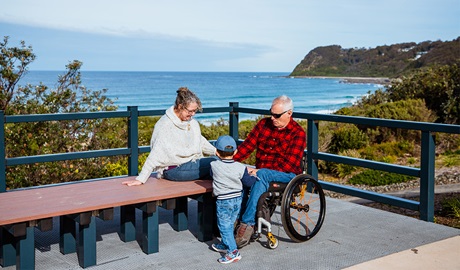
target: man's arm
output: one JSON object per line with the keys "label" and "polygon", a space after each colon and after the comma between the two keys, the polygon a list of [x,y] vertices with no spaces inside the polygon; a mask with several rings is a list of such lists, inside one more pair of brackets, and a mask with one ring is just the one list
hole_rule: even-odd
{"label": "man's arm", "polygon": [[241,145],[238,146],[238,150],[233,159],[240,162],[248,158],[252,152],[256,149],[258,137],[259,136],[260,126],[261,121],[259,121],[259,122],[251,131]]}

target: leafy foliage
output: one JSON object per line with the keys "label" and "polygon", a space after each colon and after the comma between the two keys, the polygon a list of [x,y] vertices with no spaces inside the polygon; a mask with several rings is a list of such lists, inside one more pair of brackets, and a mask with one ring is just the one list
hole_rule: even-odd
{"label": "leafy foliage", "polygon": [[388,185],[396,183],[406,182],[414,179],[414,177],[393,173],[380,171],[376,170],[365,170],[360,173],[355,175],[349,179],[349,183],[355,185],[360,185],[377,186]]}
{"label": "leafy foliage", "polygon": [[[331,168],[332,172],[336,175],[341,178],[344,178],[352,174],[357,170],[358,170],[358,167],[346,164],[336,163],[330,163],[329,165]],[[354,149],[350,150],[346,150],[342,152],[339,153],[339,155],[356,158],[361,158],[359,151],[358,151]]]}
{"label": "leafy foliage", "polygon": [[460,198],[456,197],[452,197],[448,198],[445,198],[442,202],[442,211],[445,212],[446,215],[454,217],[460,219]]}
{"label": "leafy foliage", "polygon": [[139,145],[150,145],[150,142],[151,136],[153,132],[153,128],[160,118],[161,117],[155,116],[157,117],[139,117],[138,128],[139,129],[138,133],[139,141]]}
{"label": "leafy foliage", "polygon": [[0,42],[0,110],[4,111],[9,103],[13,96],[15,87],[17,83],[25,74],[28,65],[33,62],[36,57],[31,47],[26,47],[25,42],[21,40],[21,47],[8,47],[8,41],[9,37],[5,36],[3,42]]}
{"label": "leafy foliage", "polygon": [[228,135],[229,133],[229,126],[225,122],[223,119],[221,119],[216,122],[218,123],[213,123],[209,126],[204,125],[200,124],[200,126],[201,132],[204,137],[209,140],[217,140],[218,137],[222,135]]}
{"label": "leafy foliage", "polygon": [[413,156],[417,154],[415,151],[415,147],[413,142],[405,140],[399,140],[395,141],[387,142],[382,143],[369,145],[363,148],[358,150],[362,158],[390,163],[393,163],[387,160],[393,160],[392,156],[393,157],[402,157],[405,155]]}
{"label": "leafy foliage", "polygon": [[[112,111],[116,109],[112,101],[104,95],[106,90],[94,91],[88,89],[81,84],[80,72],[81,62],[73,61],[66,66],[67,71],[63,75],[59,76],[56,88],[50,89],[46,86],[41,84],[37,86],[28,85],[16,87],[17,82],[27,70],[27,66],[33,59],[31,49],[25,48],[22,42],[22,49],[7,47],[7,38],[1,43],[2,59],[8,58],[8,61],[0,61],[2,72],[1,80],[2,90],[1,95],[8,98],[2,104],[5,115],[70,113],[81,112]],[[78,120],[7,124],[5,127],[6,157],[28,156],[94,150],[121,147],[126,145],[126,129],[115,119]],[[106,157],[34,164],[7,167],[7,188],[16,188],[45,184],[95,178],[104,176],[102,169],[110,159]],[[16,66],[11,64],[19,62]]]}
{"label": "leafy foliage", "polygon": [[360,130],[354,125],[349,124],[345,124],[334,131],[329,149],[330,153],[336,153],[350,149],[359,149],[365,146],[368,142],[368,138],[365,133]]}
{"label": "leafy foliage", "polygon": [[427,108],[431,110],[436,114],[438,118],[436,122],[452,124],[460,124],[460,70],[458,64],[454,64],[449,66],[443,66],[435,68],[429,68],[425,70],[419,70],[408,76],[396,81],[387,89],[389,100],[396,101],[412,99],[422,99],[426,104]]}

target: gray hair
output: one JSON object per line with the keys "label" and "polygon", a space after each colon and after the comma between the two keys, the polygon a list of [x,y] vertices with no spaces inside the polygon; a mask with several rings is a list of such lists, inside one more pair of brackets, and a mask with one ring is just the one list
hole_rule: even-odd
{"label": "gray hair", "polygon": [[177,93],[174,108],[178,110],[181,105],[184,108],[189,104],[193,102],[197,104],[198,106],[197,110],[202,112],[202,105],[200,100],[197,95],[186,87],[181,87],[176,91]]}
{"label": "gray hair", "polygon": [[292,99],[285,95],[282,95],[275,98],[272,103],[272,106],[276,104],[282,104],[285,111],[289,110],[293,110],[294,108]]}

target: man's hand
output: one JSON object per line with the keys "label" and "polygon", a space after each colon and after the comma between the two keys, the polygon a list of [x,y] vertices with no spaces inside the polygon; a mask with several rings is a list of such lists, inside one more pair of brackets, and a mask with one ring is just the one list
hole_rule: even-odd
{"label": "man's hand", "polygon": [[142,185],[143,183],[137,180],[133,180],[131,181],[125,181],[121,183],[128,186],[135,186]]}

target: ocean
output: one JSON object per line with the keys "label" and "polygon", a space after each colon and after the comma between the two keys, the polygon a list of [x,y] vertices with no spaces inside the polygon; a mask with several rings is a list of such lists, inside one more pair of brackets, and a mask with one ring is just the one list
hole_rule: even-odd
{"label": "ocean", "polygon": [[[238,102],[240,107],[263,109],[269,109],[274,98],[284,94],[292,98],[294,102],[294,111],[310,113],[331,113],[343,107],[350,106],[361,97],[383,87],[382,85],[367,83],[350,84],[341,82],[339,78],[296,78],[288,77],[289,73],[275,72],[125,72],[81,71],[82,85],[92,90],[107,89],[106,95],[113,100],[120,110],[126,110],[126,106],[138,106],[139,110],[156,109],[166,109],[174,103],[177,89],[182,86],[186,86],[197,94],[201,100],[203,107],[226,107],[231,102]],[[59,75],[65,73],[56,71],[30,71],[20,80],[19,85],[24,85],[28,83],[35,85],[41,82],[51,88],[55,87]],[[210,124],[221,118],[228,119],[228,114],[214,114],[198,114],[194,117],[203,124]],[[241,114],[239,120],[256,118],[258,116]]]}

